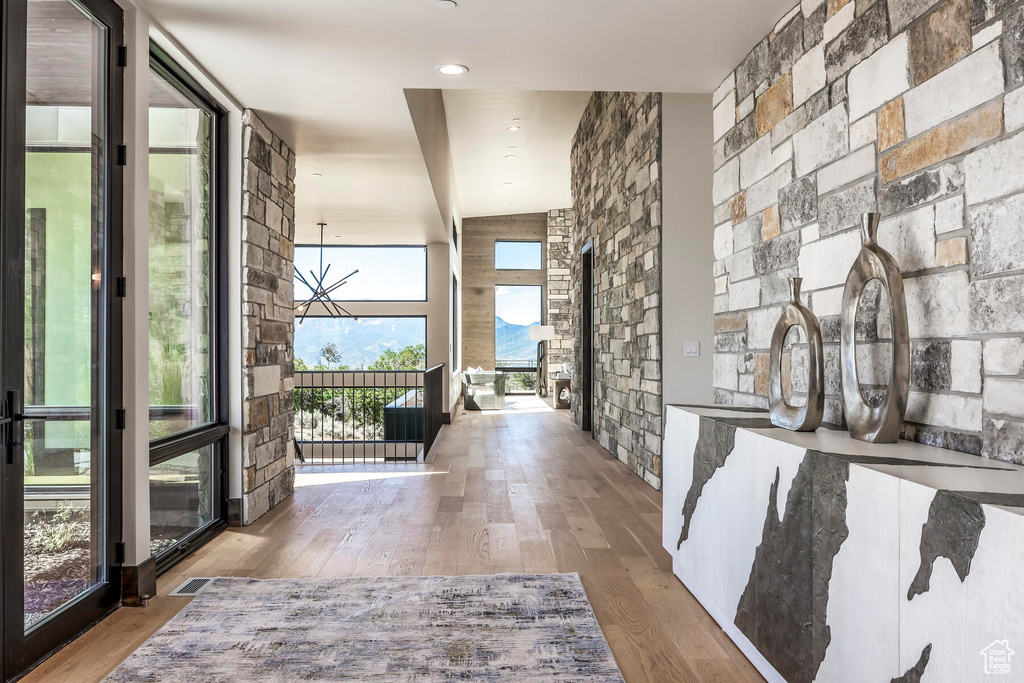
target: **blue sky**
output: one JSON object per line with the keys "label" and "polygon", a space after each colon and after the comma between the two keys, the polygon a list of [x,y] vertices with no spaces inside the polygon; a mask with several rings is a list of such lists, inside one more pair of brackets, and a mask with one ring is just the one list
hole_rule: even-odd
{"label": "blue sky", "polygon": [[506,286],[500,285],[495,287],[495,315],[509,323],[521,325],[530,325],[541,321],[541,286]]}
{"label": "blue sky", "polygon": [[541,242],[495,242],[495,268],[502,270],[540,270],[542,263]]}
{"label": "blue sky", "polygon": [[[410,300],[420,301],[426,299],[426,251],[424,247],[389,247],[385,248],[363,247],[325,247],[324,252],[324,267],[331,266],[324,284],[328,287],[355,270],[360,271],[351,277],[346,284],[331,294],[331,298],[337,301]],[[312,284],[310,269],[319,275],[319,247],[296,247],[295,264],[305,278]],[[296,280],[295,299],[305,301],[311,296],[311,292]]]}

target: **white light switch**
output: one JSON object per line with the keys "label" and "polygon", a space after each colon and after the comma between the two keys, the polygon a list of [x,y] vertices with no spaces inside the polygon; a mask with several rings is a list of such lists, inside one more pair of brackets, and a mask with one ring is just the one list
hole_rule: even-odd
{"label": "white light switch", "polygon": [[685,341],[683,347],[683,357],[700,357],[700,342],[696,341]]}

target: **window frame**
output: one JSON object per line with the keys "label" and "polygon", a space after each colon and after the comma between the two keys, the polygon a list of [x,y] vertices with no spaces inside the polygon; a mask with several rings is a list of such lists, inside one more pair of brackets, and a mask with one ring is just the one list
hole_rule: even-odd
{"label": "window frame", "polygon": [[452,276],[452,365],[453,371],[458,371],[460,358],[459,337],[458,333],[459,329],[459,295],[460,289],[457,275],[453,273]]}
{"label": "window frame", "polygon": [[[494,240],[494,247],[493,260],[494,270],[505,272],[536,272],[544,270],[544,242],[540,239],[523,239],[519,240],[511,239]],[[537,268],[503,268],[498,266],[498,244],[535,244],[539,247],[538,264]]]}
{"label": "window frame", "polygon": [[156,44],[151,41],[148,67],[212,117],[211,174],[210,278],[211,288],[210,314],[211,356],[211,419],[206,424],[150,441],[149,467],[209,446],[213,446],[213,498],[216,508],[211,522],[193,531],[155,557],[158,575],[166,571],[193,550],[213,537],[227,526],[229,481],[227,464],[230,402],[229,394],[228,261],[228,153],[229,135],[227,111],[195,79]]}
{"label": "window frame", "polygon": [[[370,303],[426,303],[428,299],[429,269],[428,245],[420,244],[383,245],[375,244],[326,244],[322,246],[325,251],[333,249],[423,249],[424,263],[423,297],[416,299],[337,299],[333,298],[329,300],[341,303],[365,304]],[[320,249],[321,244],[297,243],[295,247],[296,251],[300,249]],[[402,316],[386,316],[390,317],[404,317]],[[311,314],[306,317],[315,317]],[[300,301],[297,297],[296,302]]]}
{"label": "window frame", "polygon": [[545,285],[541,284],[524,284],[520,283],[510,284],[506,284],[499,282],[494,285],[494,290],[495,294],[494,299],[493,313],[494,323],[492,326],[493,339],[492,346],[494,353],[495,371],[514,373],[536,372],[537,368],[532,366],[528,367],[513,366],[497,368],[497,347],[496,322],[498,317],[497,304],[498,306],[497,288],[505,287],[536,288],[540,290],[540,321],[539,325],[543,326],[545,323],[544,315]]}
{"label": "window frame", "polygon": [[[424,371],[430,367],[428,362],[429,352],[428,316],[424,314],[375,314],[371,315],[361,315],[357,316],[359,321],[379,319],[422,319],[424,327],[424,368],[416,368],[415,371]],[[314,315],[310,314],[306,316],[307,320],[340,318],[343,319],[352,319],[346,316]],[[379,372],[414,372],[413,368],[408,370],[386,371]],[[350,370],[347,372],[378,372],[371,370]],[[298,333],[298,325],[296,325],[296,337]],[[330,371],[314,371],[312,372],[332,372]]]}

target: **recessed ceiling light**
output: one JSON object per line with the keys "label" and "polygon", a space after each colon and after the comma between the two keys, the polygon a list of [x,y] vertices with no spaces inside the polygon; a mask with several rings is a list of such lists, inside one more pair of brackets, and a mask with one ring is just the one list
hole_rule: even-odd
{"label": "recessed ceiling light", "polygon": [[508,202],[500,202],[500,205],[503,206],[507,206],[508,204]]}
{"label": "recessed ceiling light", "polygon": [[323,174],[318,172],[314,172],[316,173],[312,173],[312,176],[317,178],[322,177]]}
{"label": "recessed ceiling light", "polygon": [[508,131],[514,132],[520,130],[520,126],[516,125],[513,125],[508,127]]}
{"label": "recessed ceiling light", "polygon": [[454,0],[438,0],[437,5],[438,8],[444,10],[451,10],[457,8],[457,2]]}
{"label": "recessed ceiling light", "polygon": [[453,76],[462,75],[469,72],[469,68],[460,64],[445,64],[435,67],[435,71],[444,75]]}
{"label": "recessed ceiling light", "polygon": [[513,154],[509,154],[505,156],[505,159],[509,160],[513,160],[517,158],[517,155]]}
{"label": "recessed ceiling light", "polygon": [[511,182],[504,182],[503,185],[505,187],[510,187],[514,184]]}

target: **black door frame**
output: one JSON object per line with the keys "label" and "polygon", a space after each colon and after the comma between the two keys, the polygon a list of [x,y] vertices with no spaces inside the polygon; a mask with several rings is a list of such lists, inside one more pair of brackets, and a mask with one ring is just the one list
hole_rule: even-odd
{"label": "black door frame", "polygon": [[581,430],[590,431],[593,439],[593,411],[594,407],[593,390],[593,352],[594,330],[593,320],[594,304],[593,276],[594,270],[594,241],[592,238],[581,250],[581,390]]}
{"label": "black door frame", "polygon": [[[107,434],[106,493],[107,536],[104,550],[108,581],[84,593],[27,635],[24,631],[23,447],[24,422],[13,422],[3,445],[3,481],[0,490],[2,517],[0,540],[2,551],[2,680],[17,678],[118,607],[121,595],[122,533],[122,428],[117,416],[123,406],[122,369],[123,300],[116,285],[123,279],[123,169],[118,159],[123,140],[124,76],[118,50],[124,43],[124,13],[112,0],[73,0],[107,27],[106,64],[107,89],[106,173],[106,260],[100,298],[106,314],[106,369],[102,375],[106,397],[100,418]],[[24,391],[24,289],[26,68],[27,0],[2,0],[2,66],[0,134],[0,194],[3,206],[0,216],[0,315],[0,389],[5,397],[8,391]]]}

